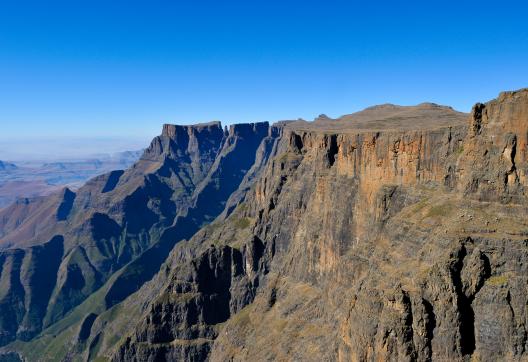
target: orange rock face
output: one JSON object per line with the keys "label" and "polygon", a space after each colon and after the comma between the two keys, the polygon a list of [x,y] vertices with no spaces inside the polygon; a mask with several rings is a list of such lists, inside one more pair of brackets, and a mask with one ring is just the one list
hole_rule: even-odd
{"label": "orange rock face", "polygon": [[497,99],[485,104],[476,104],[473,109],[468,138],[464,144],[465,149],[458,166],[463,191],[484,200],[496,200],[522,202],[528,182],[527,178],[528,166],[527,162],[528,89],[515,92],[503,92]]}
{"label": "orange rock face", "polygon": [[[175,245],[158,273],[125,298],[120,294],[152,265],[152,255],[161,256],[159,244],[141,255],[99,289],[104,296],[104,304],[96,299],[71,310],[75,318],[61,319],[60,330],[49,328],[32,341],[16,346],[30,360],[44,344],[51,351],[62,350],[57,341],[72,340],[71,349],[61,357],[106,358],[115,361],[170,360],[221,361],[470,361],[525,360],[528,352],[528,235],[527,170],[528,90],[501,94],[497,100],[475,106],[470,116],[429,102],[413,107],[382,105],[334,120],[322,115],[313,122],[286,121],[269,128],[267,124],[237,125],[225,132],[218,123],[193,127],[165,126],[161,137],[155,139],[132,175],[146,184],[149,210],[137,215],[144,203],[137,195],[124,220],[144,220],[153,209],[165,217],[171,210],[167,201],[180,199],[185,208],[165,230],[161,221],[156,224],[166,243],[192,222],[198,231]],[[103,179],[75,197],[72,214],[95,200]],[[113,229],[110,220],[99,213],[91,228],[104,241]],[[123,195],[134,179],[127,170],[109,194]],[[15,252],[7,256],[2,278],[13,274],[19,256]],[[212,151],[203,135],[211,132],[217,141]],[[175,187],[181,179],[191,186],[185,193]],[[157,173],[143,178],[155,166]],[[98,211],[103,212],[106,204],[99,202]],[[105,225],[106,234],[93,225]],[[126,231],[129,235],[134,225],[128,224]],[[228,180],[237,180],[236,190]],[[165,193],[158,193],[159,181]]]}

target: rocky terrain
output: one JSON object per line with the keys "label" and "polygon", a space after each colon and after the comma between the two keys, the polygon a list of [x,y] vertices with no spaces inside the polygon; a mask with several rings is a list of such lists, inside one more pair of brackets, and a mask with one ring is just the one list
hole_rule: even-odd
{"label": "rocky terrain", "polygon": [[19,199],[45,196],[57,191],[64,187],[77,188],[90,178],[118,169],[126,169],[135,163],[144,151],[125,151],[112,154],[99,156],[95,158],[75,160],[49,161],[22,161],[18,164],[0,161],[0,208],[7,206]]}
{"label": "rocky terrain", "polygon": [[382,105],[334,120],[322,115],[313,122],[300,121],[235,125],[223,130],[219,123],[184,126],[167,125],[133,167],[96,177],[75,192],[65,189],[48,197],[24,201],[0,211],[0,338],[4,360],[52,361],[277,360],[327,361],[468,361],[527,360],[528,213],[525,190],[528,185],[528,90],[501,93],[497,99],[474,106],[470,115],[428,102],[414,107]]}

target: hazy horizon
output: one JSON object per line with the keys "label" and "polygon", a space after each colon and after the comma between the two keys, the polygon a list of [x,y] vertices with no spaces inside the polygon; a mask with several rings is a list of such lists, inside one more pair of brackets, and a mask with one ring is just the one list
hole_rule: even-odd
{"label": "hazy horizon", "polygon": [[[146,148],[154,137],[161,133],[163,123],[178,124],[185,125],[218,121],[219,120],[201,120],[184,122],[162,122],[156,131],[150,129],[140,137],[136,135],[127,135],[125,130],[123,135],[112,134],[108,135],[98,135],[94,134],[83,136],[75,133],[52,136],[40,136],[36,134],[22,135],[16,137],[0,135],[0,161],[25,162],[81,160],[120,152],[140,150]],[[235,123],[267,122],[271,124],[283,120],[301,118],[312,122],[319,114],[324,114],[332,118],[336,118],[357,112],[369,107],[388,103],[400,106],[412,106],[431,101],[426,99],[410,104],[398,104],[390,101],[366,105],[361,108],[351,107],[350,111],[337,114],[330,112],[319,112],[307,117],[281,117],[272,120],[264,119],[230,122],[220,121],[223,127]],[[468,113],[475,102],[467,109],[458,109],[449,104],[434,103],[451,107],[458,111]]]}
{"label": "hazy horizon", "polygon": [[[113,143],[100,141],[111,137],[127,149],[141,144],[144,148],[152,137],[159,134],[163,123],[186,124],[218,120],[224,124],[301,118],[310,120],[322,113],[335,117],[382,103],[405,105],[433,102],[468,112],[473,104],[495,98],[499,92],[528,87],[528,33],[525,16],[528,4],[517,0],[500,7],[493,2],[419,2],[359,3],[333,0],[328,2],[295,1],[158,2],[155,7],[151,3],[93,1],[85,4],[55,0],[47,2],[3,2],[0,7],[0,140],[4,145],[0,159],[11,159],[16,155],[73,154],[115,149]],[[33,142],[33,147],[25,147],[24,141],[54,139],[61,147]],[[67,139],[99,140],[90,148],[88,142],[70,147]]]}
{"label": "hazy horizon", "polygon": [[0,139],[0,161],[19,162],[37,162],[68,161],[85,160],[91,158],[96,158],[121,152],[130,151],[136,151],[148,147],[151,139],[104,137],[86,137],[84,138],[66,138],[22,139]]}
{"label": "hazy horizon", "polygon": [[[32,134],[28,136],[8,137],[0,135],[0,161],[25,162],[80,160],[119,152],[140,150],[147,147],[153,138],[161,133],[163,123],[160,124],[157,131],[150,130],[141,137],[129,135],[98,135],[84,136],[72,134],[68,135],[59,135],[54,137]],[[344,115],[353,113],[382,103],[378,104],[372,104],[360,109],[353,109],[347,113],[335,114],[328,112],[319,112],[309,117],[284,117],[272,120],[266,120],[262,119],[237,122],[228,122],[220,121],[223,127],[235,123],[264,122],[274,123],[282,120],[302,118],[311,121],[321,114],[325,114],[333,119]],[[163,122],[184,125],[210,122],[214,120],[199,120],[187,122]],[[430,101],[425,101],[412,104],[405,104],[406,107]],[[462,110],[454,108],[461,112],[469,112],[469,110]],[[448,107],[452,105],[442,104]],[[29,143],[31,147],[27,148]]]}

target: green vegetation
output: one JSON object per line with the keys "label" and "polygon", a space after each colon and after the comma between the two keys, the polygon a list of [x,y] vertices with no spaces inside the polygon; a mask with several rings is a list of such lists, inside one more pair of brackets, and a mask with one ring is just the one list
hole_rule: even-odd
{"label": "green vegetation", "polygon": [[242,325],[240,326],[245,326],[249,324],[251,322],[250,317],[250,310],[251,306],[246,306],[237,313],[231,317],[231,319],[232,323]]}
{"label": "green vegetation", "polygon": [[97,356],[99,357],[95,357],[93,361],[96,362],[108,362],[109,360],[109,358],[102,356]]}
{"label": "green vegetation", "polygon": [[444,217],[449,215],[452,211],[452,205],[447,203],[439,205],[436,205],[432,207],[428,210],[427,217]]}
{"label": "green vegetation", "polygon": [[[65,317],[56,323],[45,329],[40,336],[28,342],[16,341],[11,344],[11,346],[22,352],[28,360],[34,360],[61,361],[67,353],[77,333],[78,327],[86,315],[90,313],[100,314],[105,313],[108,320],[114,320],[122,311],[119,306],[106,310],[104,298],[109,288],[122,273],[116,272],[104,286],[88,297],[85,301],[75,308]],[[126,272],[126,267],[121,271]]]}
{"label": "green vegetation", "polygon": [[486,282],[486,284],[493,286],[498,286],[506,284],[508,281],[508,277],[505,275],[496,275],[498,276],[493,276],[489,278]]}
{"label": "green vegetation", "polygon": [[224,224],[220,222],[213,222],[215,223],[211,223],[205,226],[204,225],[204,229],[209,233],[212,233],[218,229]]}
{"label": "green vegetation", "polygon": [[423,199],[414,205],[413,204],[413,209],[412,209],[414,213],[416,213],[422,210],[427,204],[429,199],[427,198],[425,198]]}
{"label": "green vegetation", "polygon": [[250,226],[251,222],[249,218],[245,217],[243,217],[234,220],[234,226],[238,229],[244,229]]}

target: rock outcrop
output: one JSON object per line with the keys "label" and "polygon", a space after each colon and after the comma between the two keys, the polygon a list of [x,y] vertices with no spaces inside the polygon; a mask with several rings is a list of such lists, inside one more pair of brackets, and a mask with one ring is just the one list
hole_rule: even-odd
{"label": "rock outcrop", "polygon": [[[175,243],[190,236],[221,213],[229,197],[243,180],[245,173],[254,163],[257,149],[268,134],[268,123],[260,123],[233,127],[226,133],[218,122],[204,125],[188,126],[165,125],[161,136],[155,138],[140,160],[131,168],[125,171],[117,171],[94,178],[75,193],[67,189],[49,197],[22,200],[0,212],[0,235],[5,251],[0,252],[1,279],[4,280],[0,302],[7,307],[0,313],[0,343],[5,344],[15,339],[30,340],[44,328],[57,322],[94,292],[104,287],[105,295],[101,297],[104,308],[109,308],[135,291],[156,273]],[[32,298],[35,288],[30,278],[33,272],[40,274],[39,265],[44,265],[50,256],[39,250],[45,247],[48,240],[61,240],[60,250],[52,253],[58,261],[48,260],[46,276],[50,281],[35,287],[45,289],[41,293],[47,297],[38,299],[39,310],[34,312]]]}
{"label": "rock outcrop", "polygon": [[[188,128],[167,125],[132,171],[148,174],[149,185],[128,207],[104,198],[96,203],[99,216],[89,218],[94,240],[116,240],[125,224],[129,233],[140,235],[151,214],[171,216],[150,221],[148,230],[159,230],[160,257],[144,278],[137,278],[153,260],[146,251],[128,259],[129,263],[117,271],[114,263],[105,263],[108,277],[82,304],[70,307],[70,315],[59,319],[27,343],[12,343],[3,349],[29,359],[62,360],[158,361],[162,360],[219,361],[233,360],[374,361],[383,360],[414,361],[523,360],[527,358],[528,233],[526,197],[528,102],[528,90],[501,94],[497,100],[475,106],[470,116],[430,103],[414,107],[380,106],[334,120],[322,115],[313,123],[297,121],[266,125],[236,125],[226,132],[217,123]],[[129,171],[114,177],[108,194],[136,189],[140,184]],[[4,270],[19,270],[27,249],[6,249]],[[78,205],[94,205],[94,199],[78,192],[65,220],[80,219]],[[0,282],[13,285],[32,278],[4,277],[4,271]],[[68,254],[68,232],[54,242]],[[89,182],[103,190],[108,178]],[[34,302],[35,316],[44,306]],[[22,300],[14,291],[9,301]],[[60,257],[59,274],[66,257]]]}
{"label": "rock outcrop", "polygon": [[471,196],[484,201],[497,201],[522,203],[526,194],[525,189],[528,185],[528,172],[527,129],[526,118],[528,114],[528,105],[526,101],[526,91],[500,93],[499,98],[486,104],[476,104],[473,108],[468,140],[465,144],[466,150],[459,166],[462,191]]}

